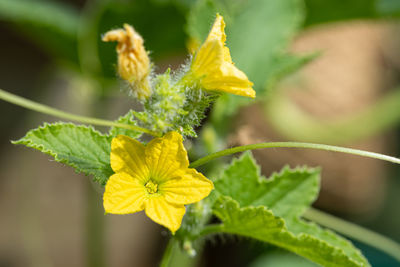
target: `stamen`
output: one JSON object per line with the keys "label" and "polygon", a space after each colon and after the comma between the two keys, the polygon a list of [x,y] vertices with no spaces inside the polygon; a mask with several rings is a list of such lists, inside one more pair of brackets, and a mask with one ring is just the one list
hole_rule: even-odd
{"label": "stamen", "polygon": [[158,192],[158,184],[155,183],[151,180],[149,181],[145,184],[145,188],[146,188],[148,193],[150,194],[154,194]]}

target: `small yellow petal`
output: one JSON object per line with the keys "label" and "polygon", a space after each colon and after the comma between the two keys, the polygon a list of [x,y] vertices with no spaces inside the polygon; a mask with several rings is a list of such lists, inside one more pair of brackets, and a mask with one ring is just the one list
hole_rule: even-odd
{"label": "small yellow petal", "polygon": [[146,194],[144,186],[136,179],[125,173],[118,173],[111,176],[108,181],[105,187],[105,192],[103,196],[103,202],[104,208],[107,213],[120,214],[125,214],[132,213],[140,211],[144,209],[144,202]]}
{"label": "small yellow petal", "polygon": [[168,132],[164,137],[160,138],[156,138],[147,144],[145,152],[146,158],[146,162],[149,168],[150,172],[150,176],[156,181],[160,183],[167,179],[171,179],[170,174],[181,168],[187,168],[189,164],[188,158],[186,150],[183,145],[182,137],[179,133],[175,132]]}
{"label": "small yellow petal", "polygon": [[203,44],[201,48],[198,52],[192,63],[191,70],[198,76],[205,76],[213,73],[214,70],[220,68],[218,67],[224,63],[223,54],[223,47],[220,42],[216,40],[212,40],[207,42]]}
{"label": "small yellow petal", "polygon": [[138,141],[127,136],[119,135],[113,139],[111,145],[110,163],[112,168],[116,173],[121,172],[127,173],[134,178],[141,180],[143,183],[147,181],[149,176],[149,171],[145,161],[145,146]]}
{"label": "small yellow petal", "polygon": [[220,91],[237,95],[255,98],[256,92],[252,89],[253,83],[248,80],[246,75],[241,71],[233,65],[229,63],[221,64],[218,69],[203,78],[202,83],[206,88],[210,88],[210,90]]}
{"label": "small yellow petal", "polygon": [[223,45],[226,41],[226,35],[224,30],[225,28],[225,23],[222,16],[218,14],[217,13],[215,20],[211,29],[205,42],[215,39],[223,43]]}
{"label": "small yellow petal", "polygon": [[167,201],[171,203],[178,204],[188,204],[200,201],[209,195],[213,188],[213,183],[208,179],[194,169],[187,169],[181,177],[169,180],[160,185],[160,190]]}
{"label": "small yellow petal", "polygon": [[185,213],[185,207],[182,205],[177,205],[168,203],[163,197],[153,197],[155,198],[150,198],[146,201],[145,208],[146,215],[153,220],[153,221],[166,227],[174,234],[180,227],[183,217]]}
{"label": "small yellow petal", "polygon": [[218,14],[217,14],[213,25],[211,29],[205,42],[205,43],[216,40],[222,45],[223,49],[222,53],[224,61],[231,63],[232,63],[229,48],[225,46],[226,39],[226,35],[224,30],[225,28],[225,23],[222,16]]}

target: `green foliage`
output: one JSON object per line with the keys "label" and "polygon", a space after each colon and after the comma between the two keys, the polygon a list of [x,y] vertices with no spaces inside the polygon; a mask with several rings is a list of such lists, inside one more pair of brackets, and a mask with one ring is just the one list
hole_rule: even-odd
{"label": "green foliage", "polygon": [[43,45],[54,54],[65,59],[77,59],[76,42],[76,37],[78,30],[79,15],[77,11],[70,6],[59,2],[44,0],[0,0],[0,20],[11,22],[19,27],[22,31],[40,44]]}
{"label": "green foliage", "polygon": [[217,98],[220,95],[216,93],[210,93],[205,91],[200,88],[186,87],[185,92],[186,98],[187,100],[184,105],[183,108],[186,114],[181,117],[177,117],[175,120],[177,125],[182,125],[183,133],[190,136],[197,137],[197,135],[194,129],[197,126],[199,126],[206,115],[205,113],[207,109]]}
{"label": "green foliage", "polygon": [[158,75],[155,79],[154,91],[150,98],[144,101],[144,111],[140,112],[133,112],[134,116],[139,120],[143,126],[156,132],[165,133],[172,130],[175,130],[186,136],[197,136],[194,127],[198,126],[205,115],[206,110],[217,95],[208,93],[204,91],[192,82],[186,84],[184,79],[177,79],[171,75],[170,70],[167,70],[164,74]]}
{"label": "green foliage", "polygon": [[40,0],[33,1],[29,0],[20,0],[16,1],[10,0],[0,0],[0,16],[2,19],[20,23],[27,23],[51,29],[62,34],[72,38],[76,33],[78,24],[77,17],[77,12],[70,7],[59,2]]}
{"label": "green foliage", "polygon": [[[128,129],[117,127],[111,127],[109,134],[110,136],[114,137],[118,135],[125,135],[130,137],[136,139],[140,138],[142,134],[141,132],[135,131]],[[132,125],[137,125],[137,123],[134,119],[133,121],[133,112],[131,109],[128,113],[123,116],[122,116],[115,122],[122,123]]]}
{"label": "green foliage", "polygon": [[307,16],[305,23],[307,25],[327,22],[341,20],[357,18],[366,18],[375,17],[376,14],[374,6],[376,1],[374,0],[353,0],[349,1],[345,0],[327,0],[323,1],[315,0],[306,0]]}
{"label": "green foliage", "polygon": [[305,25],[308,26],[315,24],[327,23],[329,22],[356,19],[375,19],[396,17],[400,17],[400,2],[397,0],[326,0],[322,1],[318,0],[305,0],[307,12],[307,16],[305,21]]}
{"label": "green foliage", "polygon": [[233,160],[232,164],[224,171],[220,179],[215,182],[215,187],[217,191],[223,195],[228,196],[236,200],[242,207],[249,206],[266,206],[273,211],[275,215],[286,218],[293,218],[302,215],[304,212],[315,199],[319,190],[319,181],[320,173],[318,169],[299,168],[291,169],[286,166],[278,173],[274,173],[268,180],[264,177],[260,176],[260,171],[253,158],[250,152],[243,155],[239,160]]}
{"label": "green foliage", "polygon": [[400,17],[400,1],[396,0],[378,0],[376,4],[376,7],[379,13],[385,16],[392,17],[397,16],[395,17]]}
{"label": "green foliage", "polygon": [[319,171],[315,169],[300,168],[294,169],[285,168],[279,173],[274,174],[268,179],[260,177],[259,170],[250,153],[247,153],[238,160],[235,160],[224,172],[219,180],[215,182],[216,191],[221,195],[214,205],[213,211],[221,219],[223,232],[246,236],[270,243],[298,254],[324,266],[368,266],[369,264],[359,251],[348,241],[330,231],[325,230],[314,224],[303,221],[300,216],[316,197],[319,187]]}
{"label": "green foliage", "polygon": [[165,133],[171,130],[178,125],[174,125],[174,119],[175,119],[186,114],[182,107],[186,101],[184,87],[180,86],[176,86],[171,77],[170,70],[165,73],[154,78],[153,92],[150,98],[144,101],[144,111],[140,112],[134,112],[135,117],[139,119],[145,127],[157,132]]}
{"label": "green foliage", "polygon": [[110,161],[109,157],[111,148],[111,137],[104,135],[90,127],[83,126],[79,126],[69,123],[57,123],[53,124],[48,124],[28,132],[24,137],[17,141],[13,141],[13,144],[21,144],[38,150],[53,157],[58,162],[63,163],[75,168],[76,172],[81,172],[87,175],[94,175],[94,180],[104,185],[113,172],[110,166]]}

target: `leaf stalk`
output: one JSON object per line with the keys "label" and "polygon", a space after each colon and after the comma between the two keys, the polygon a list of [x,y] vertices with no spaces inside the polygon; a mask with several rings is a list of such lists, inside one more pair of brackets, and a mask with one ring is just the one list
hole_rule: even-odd
{"label": "leaf stalk", "polygon": [[157,137],[161,136],[160,134],[142,127],[107,120],[89,117],[77,115],[56,109],[24,98],[10,93],[0,89],[0,99],[25,108],[56,117],[73,121],[89,124],[102,126],[117,127],[141,132]]}

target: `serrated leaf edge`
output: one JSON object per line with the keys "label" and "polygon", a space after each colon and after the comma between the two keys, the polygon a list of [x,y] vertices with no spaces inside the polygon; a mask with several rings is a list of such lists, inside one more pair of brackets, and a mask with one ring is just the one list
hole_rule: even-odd
{"label": "serrated leaf edge", "polygon": [[[301,239],[309,238],[315,242],[321,243],[336,252],[334,254],[340,253],[342,255],[351,262],[358,266],[368,266],[370,265],[365,265],[361,262],[355,260],[346,254],[343,249],[333,246],[329,243],[323,240],[316,238],[309,234],[303,233],[295,234],[289,231],[286,224],[286,221],[282,218],[278,216],[275,216],[273,212],[265,206],[258,206],[256,207],[252,206],[240,207],[240,204],[235,200],[228,196],[220,196],[216,203],[220,201],[223,202],[232,202],[237,207],[240,212],[247,210],[252,210],[256,209],[259,210],[264,211],[274,216],[278,220],[282,220],[282,230],[276,234],[281,234],[284,232],[290,236],[290,237],[301,241]],[[295,249],[289,249],[294,246],[288,246],[283,243],[271,241],[265,241],[261,239],[257,240],[275,245],[288,250],[294,253],[296,253]],[[222,229],[221,227],[222,232],[230,234],[235,234],[243,236],[243,235],[238,233],[232,232],[225,228],[225,224],[223,222],[221,223]],[[322,228],[322,230],[330,234],[336,234],[332,231],[328,229]],[[213,208],[213,213],[222,220],[218,215]],[[352,242],[346,240],[342,240],[350,244]],[[353,248],[359,252],[359,250],[355,247]],[[316,225],[320,227],[318,224],[310,223]],[[363,257],[363,256],[360,252],[360,256]],[[305,256],[298,254],[302,257]],[[224,198],[226,200],[220,200]],[[308,222],[303,221],[307,224]]]}
{"label": "serrated leaf edge", "polygon": [[51,156],[58,162],[69,166],[73,167],[76,173],[82,173],[86,176],[93,175],[95,181],[100,181],[101,179],[90,173],[88,173],[73,163],[71,163],[64,159],[59,158],[58,154],[53,152],[51,149],[47,149],[42,145],[35,144],[31,139],[27,138],[27,135],[35,131],[41,131],[53,126],[60,126],[75,127],[81,129],[87,130],[102,137],[111,138],[111,136],[102,133],[90,125],[89,126],[85,125],[77,125],[73,123],[66,122],[62,122],[48,123],[45,122],[43,125],[38,127],[27,132],[24,137],[20,138],[19,140],[11,141],[12,144],[19,145],[24,145],[30,148],[38,150],[41,152]]}

